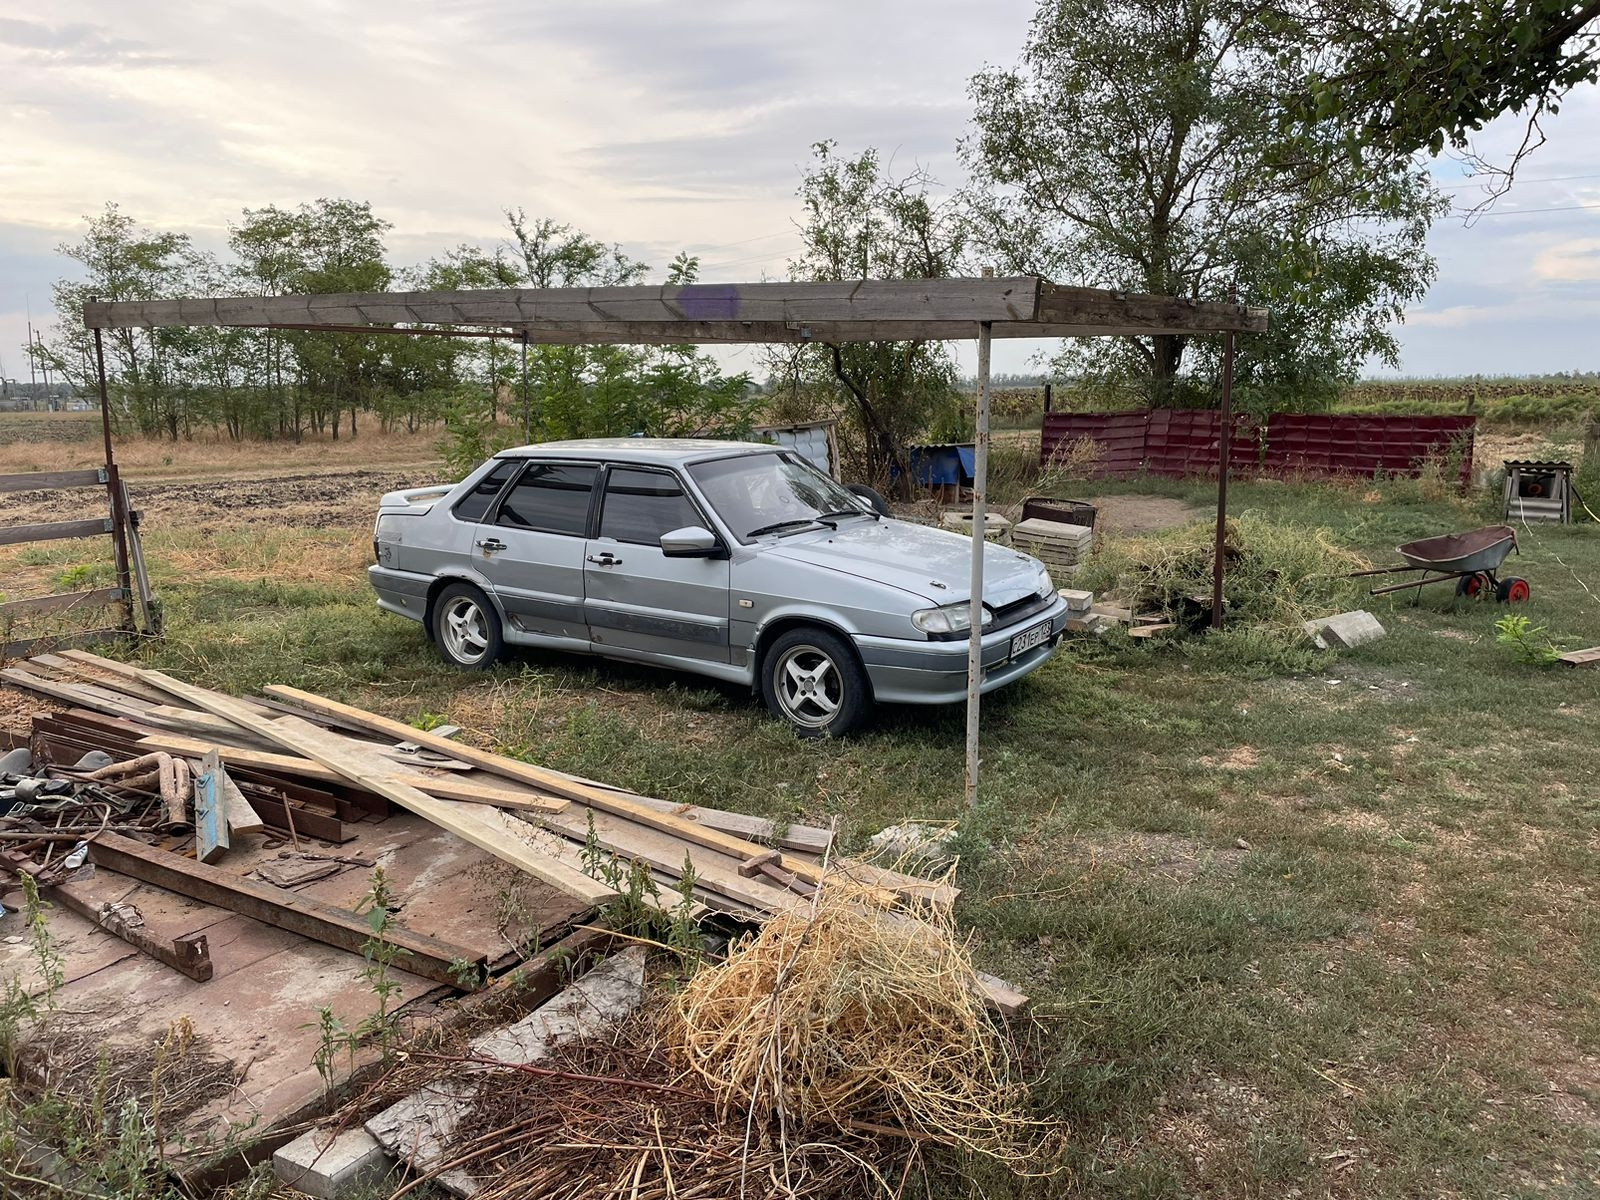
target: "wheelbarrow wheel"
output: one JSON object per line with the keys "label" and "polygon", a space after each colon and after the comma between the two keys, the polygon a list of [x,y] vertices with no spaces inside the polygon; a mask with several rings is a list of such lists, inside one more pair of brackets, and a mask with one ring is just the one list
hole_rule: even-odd
{"label": "wheelbarrow wheel", "polygon": [[1477,572],[1472,574],[1463,576],[1457,581],[1456,596],[1478,599],[1492,586],[1489,576],[1483,572]]}
{"label": "wheelbarrow wheel", "polygon": [[1496,591],[1496,598],[1501,603],[1522,603],[1528,601],[1531,596],[1531,588],[1527,581],[1519,576],[1499,581]]}

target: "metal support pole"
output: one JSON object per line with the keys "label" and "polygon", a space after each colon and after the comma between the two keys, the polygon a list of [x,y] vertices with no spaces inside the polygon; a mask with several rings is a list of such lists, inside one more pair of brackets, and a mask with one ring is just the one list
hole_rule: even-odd
{"label": "metal support pole", "polygon": [[972,541],[970,574],[968,684],[967,694],[965,799],[969,807],[976,807],[978,793],[980,693],[982,674],[983,592],[986,521],[986,494],[990,429],[990,369],[992,326],[988,321],[979,324],[977,381],[978,385],[972,518]]}
{"label": "metal support pole", "polygon": [[528,369],[528,341],[527,334],[523,333],[520,340],[521,372],[521,396],[524,420],[524,443],[532,443],[532,412]]}
{"label": "metal support pole", "polygon": [[[1212,604],[1212,628],[1220,630],[1223,626],[1223,586],[1225,571],[1225,548],[1228,488],[1232,429],[1232,390],[1234,355],[1234,334],[1228,331],[1224,336],[1224,346],[1219,437],[1219,467]],[[1237,304],[1236,290],[1232,297]]]}
{"label": "metal support pole", "polygon": [[124,598],[130,631],[136,629],[135,610],[128,545],[129,514],[114,457],[109,412],[108,389],[101,329],[97,326],[93,330],[99,396],[101,409],[105,464],[112,514],[112,535],[118,584]]}

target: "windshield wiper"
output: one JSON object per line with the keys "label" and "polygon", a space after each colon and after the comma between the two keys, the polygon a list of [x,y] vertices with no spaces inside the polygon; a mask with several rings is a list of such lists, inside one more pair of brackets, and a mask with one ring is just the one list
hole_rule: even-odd
{"label": "windshield wiper", "polygon": [[778,532],[788,529],[795,529],[816,524],[827,524],[817,518],[805,518],[803,519],[793,519],[772,523],[747,532],[745,536],[753,538],[765,534]]}
{"label": "windshield wiper", "polygon": [[823,521],[833,518],[839,518],[851,516],[869,516],[876,521],[881,519],[881,515],[875,510],[863,508],[852,508],[852,509],[827,512],[820,515],[816,520]]}

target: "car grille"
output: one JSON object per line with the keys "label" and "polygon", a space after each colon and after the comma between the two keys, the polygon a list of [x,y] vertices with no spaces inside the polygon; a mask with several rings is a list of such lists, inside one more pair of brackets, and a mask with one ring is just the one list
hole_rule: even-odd
{"label": "car grille", "polygon": [[1047,593],[1043,596],[1030,596],[993,609],[994,618],[988,629],[994,631],[1022,622],[1050,608],[1055,598],[1053,593]]}

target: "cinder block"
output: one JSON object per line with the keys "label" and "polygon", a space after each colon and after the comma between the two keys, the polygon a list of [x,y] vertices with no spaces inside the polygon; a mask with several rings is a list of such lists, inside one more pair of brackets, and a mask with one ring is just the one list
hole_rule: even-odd
{"label": "cinder block", "polygon": [[1083,613],[1089,611],[1094,602],[1094,592],[1067,588],[1060,588],[1057,593],[1067,604],[1069,611],[1073,613]]}
{"label": "cinder block", "polygon": [[281,1182],[320,1200],[340,1200],[358,1189],[371,1187],[395,1169],[396,1161],[364,1128],[355,1127],[333,1136],[329,1130],[313,1129],[276,1151],[273,1157],[274,1172]]}
{"label": "cinder block", "polygon": [[1380,639],[1386,635],[1386,631],[1371,613],[1364,610],[1357,610],[1305,622],[1304,627],[1315,645],[1321,649],[1335,648],[1350,649]]}

